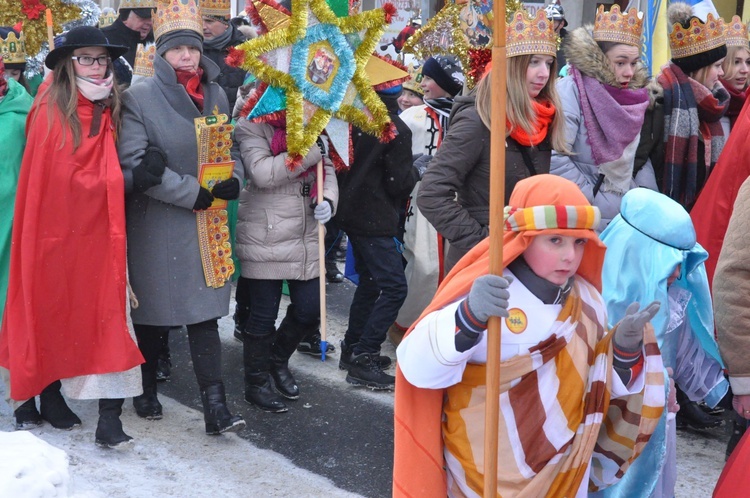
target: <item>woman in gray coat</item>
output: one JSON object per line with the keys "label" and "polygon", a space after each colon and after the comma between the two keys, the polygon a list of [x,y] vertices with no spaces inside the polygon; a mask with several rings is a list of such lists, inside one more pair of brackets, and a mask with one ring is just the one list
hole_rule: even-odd
{"label": "woman in gray coat", "polygon": [[[318,223],[326,223],[331,217],[338,201],[338,186],[333,166],[325,155],[322,140],[312,147],[299,165],[287,167],[286,124],[282,118],[270,124],[254,123],[242,118],[236,128],[236,139],[239,144],[248,182],[240,196],[236,242],[236,251],[241,263],[243,281],[249,290],[250,314],[243,332],[245,383],[245,400],[263,410],[279,414],[288,410],[282,398],[299,399],[299,389],[288,367],[288,360],[303,337],[317,331],[320,315],[318,240]],[[284,280],[288,281],[291,304],[279,328],[275,328]],[[323,202],[316,204],[316,166],[320,160],[324,160]]]}
{"label": "woman in gray coat", "polygon": [[[566,142],[572,154],[566,155],[553,151],[550,172],[575,182],[593,205],[599,207],[602,217],[598,231],[602,231],[619,212],[622,197],[632,188],[643,187],[658,190],[650,158],[635,168],[636,153],[649,101],[649,93],[646,87],[646,71],[640,61],[640,29],[631,33],[630,23],[624,22],[631,13],[621,13],[616,5],[610,12],[597,14],[597,25],[577,28],[568,35],[564,49],[570,66],[568,76],[559,81],[557,86],[565,116]],[[627,29],[621,32],[605,24],[611,13],[624,21],[615,25]],[[628,43],[615,43],[608,38],[628,41]]]}
{"label": "woman in gray coat", "polygon": [[[118,151],[127,187],[133,192],[126,199],[129,275],[133,290],[141,305],[131,312],[138,343],[146,361],[142,368],[144,394],[133,399],[138,416],[155,420],[162,418],[162,408],[156,396],[156,365],[162,337],[172,327],[186,324],[194,368],[202,396],[207,434],[238,430],[246,424],[241,417],[232,415],[227,409],[221,371],[221,344],[218,333],[218,318],[229,313],[230,284],[209,286],[204,271],[197,220],[199,212],[210,207],[214,198],[237,199],[240,190],[241,162],[235,163],[235,177],[216,184],[211,192],[200,185],[197,178],[199,158],[195,119],[218,113],[229,114],[226,94],[214,81],[218,76],[219,68],[201,54],[203,37],[199,18],[194,29],[181,29],[157,33],[154,76],[130,88],[123,96],[123,122]],[[151,154],[164,154],[166,165],[160,184],[142,191],[142,173],[135,167]]]}

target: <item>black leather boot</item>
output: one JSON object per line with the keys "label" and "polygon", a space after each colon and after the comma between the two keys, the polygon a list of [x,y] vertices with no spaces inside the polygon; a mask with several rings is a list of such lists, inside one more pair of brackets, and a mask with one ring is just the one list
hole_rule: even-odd
{"label": "black leather boot", "polygon": [[157,384],[156,369],[154,365],[148,365],[144,363],[141,367],[142,374],[143,394],[133,398],[133,405],[138,416],[150,420],[160,420],[163,416],[163,408],[157,397]]}
{"label": "black leather boot", "polygon": [[271,350],[271,365],[270,372],[277,391],[287,399],[295,400],[299,398],[299,389],[297,383],[288,367],[288,361],[302,338],[316,331],[318,326],[317,322],[312,324],[302,324],[294,317],[294,305],[290,305],[287,310],[287,314],[279,327],[277,335]]}
{"label": "black leather boot", "polygon": [[200,392],[204,410],[204,418],[206,429],[206,433],[210,435],[217,435],[226,432],[237,432],[246,426],[244,419],[238,415],[232,415],[227,408],[226,403],[225,389],[223,384],[214,384],[207,387]]}
{"label": "black leather boot", "polygon": [[14,411],[15,423],[15,430],[29,430],[43,425],[43,420],[36,407],[35,397],[32,398],[23,403]]}
{"label": "black leather boot", "polygon": [[55,429],[69,430],[77,426],[81,425],[81,420],[67,405],[60,391],[62,383],[58,380],[45,388],[40,395],[40,413],[42,418],[50,423]]}
{"label": "black leather boot", "polygon": [[244,333],[243,350],[245,389],[245,401],[267,412],[282,413],[289,410],[273,387],[273,383],[269,372],[271,349],[275,333],[273,332],[262,336]]}
{"label": "black leather boot", "polygon": [[99,418],[95,435],[95,443],[98,447],[117,449],[122,449],[132,445],[133,439],[123,431],[122,424],[120,418],[124,401],[123,399],[99,399]]}

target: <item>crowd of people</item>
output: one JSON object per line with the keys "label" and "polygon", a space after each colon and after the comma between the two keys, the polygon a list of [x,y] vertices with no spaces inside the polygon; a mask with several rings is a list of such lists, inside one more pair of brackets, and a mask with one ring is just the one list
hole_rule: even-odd
{"label": "crowd of people", "polygon": [[[17,430],[48,424],[63,430],[82,424],[64,398],[99,400],[96,445],[113,449],[133,442],[119,420],[127,397],[140,417],[157,421],[165,416],[157,394],[158,381],[169,376],[169,329],[185,327],[208,435],[241,430],[247,421],[229,411],[224,389],[218,319],[229,314],[231,288],[236,285],[235,337],[243,343],[245,401],[263,411],[282,414],[301,393],[288,362],[294,351],[320,354],[320,280],[343,281],[333,257],[345,232],[358,278],[338,359],[348,384],[395,391],[394,495],[403,496],[482,496],[487,322],[501,316],[501,356],[498,493],[541,496],[674,496],[676,474],[675,429],[686,426],[703,429],[721,424],[716,407],[735,409],[729,458],[750,419],[746,322],[749,307],[746,274],[750,168],[743,166],[750,124],[746,103],[750,58],[747,26],[739,18],[697,17],[690,5],[674,1],[669,8],[671,60],[651,77],[641,60],[642,12],[599,6],[594,24],[567,31],[563,8],[556,2],[532,15],[522,10],[508,15],[505,140],[505,207],[502,275],[489,274],[490,181],[491,65],[467,68],[457,56],[436,53],[407,61],[410,78],[397,85],[374,87],[394,126],[390,141],[351,126],[349,168],[336,167],[330,138],[325,132],[299,161],[288,151],[286,114],[277,112],[262,120],[248,119],[248,107],[257,101],[258,79],[230,62],[231,49],[260,34],[249,18],[230,19],[230,2],[126,0],[109,27],[77,27],[60,35],[46,58],[43,82],[24,78],[23,57],[0,62],[0,141],[9,147],[0,159],[0,375],[8,385]],[[396,372],[380,348],[388,336],[398,347]],[[327,227],[324,273],[318,260],[319,223]],[[292,301],[276,326],[284,286]],[[2,39],[23,36],[13,28],[1,28]]]}

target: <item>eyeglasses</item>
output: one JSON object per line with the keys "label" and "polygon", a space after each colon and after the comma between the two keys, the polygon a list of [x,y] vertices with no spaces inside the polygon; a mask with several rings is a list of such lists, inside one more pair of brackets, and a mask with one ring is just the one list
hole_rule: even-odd
{"label": "eyeglasses", "polygon": [[70,59],[77,60],[80,65],[85,66],[91,66],[94,64],[95,60],[99,66],[107,66],[111,58],[107,55],[103,55],[98,57],[84,56],[72,56]]}

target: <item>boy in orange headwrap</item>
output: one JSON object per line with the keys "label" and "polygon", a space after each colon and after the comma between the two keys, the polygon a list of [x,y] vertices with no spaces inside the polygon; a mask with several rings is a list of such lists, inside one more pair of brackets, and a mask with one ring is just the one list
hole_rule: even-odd
{"label": "boy in orange headwrap", "polygon": [[502,277],[489,274],[489,240],[484,240],[462,259],[444,281],[430,306],[399,346],[395,414],[394,496],[482,496],[485,395],[486,325],[489,316],[502,316],[501,343],[498,494],[504,496],[582,496],[615,483],[642,449],[655,428],[664,405],[663,366],[649,321],[660,307],[655,302],[639,313],[637,302],[628,309],[627,316],[608,334],[606,308],[600,294],[601,272],[605,248],[594,231],[601,219],[597,208],[592,207],[574,183],[557,176],[539,175],[518,182],[506,210]]}

